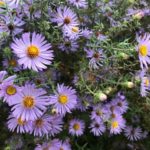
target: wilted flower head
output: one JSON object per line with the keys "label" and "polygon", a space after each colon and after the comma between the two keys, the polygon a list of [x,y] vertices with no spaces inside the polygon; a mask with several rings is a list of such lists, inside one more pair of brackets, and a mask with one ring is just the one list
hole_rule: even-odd
{"label": "wilted flower head", "polygon": [[78,8],[87,8],[88,4],[89,3],[85,0],[68,0],[69,3],[77,7]]}
{"label": "wilted flower head", "polygon": [[103,62],[105,56],[104,55],[102,50],[100,49],[96,50],[90,49],[86,50],[88,49],[85,50],[87,54],[87,58],[89,58],[89,67],[95,69],[99,69],[100,66],[102,66],[102,62]]}
{"label": "wilted flower head", "polygon": [[49,132],[51,129],[50,123],[49,120],[49,115],[45,115],[39,118],[34,121],[33,122],[33,129],[32,127],[34,136],[40,136],[41,137],[45,135],[48,136]]}
{"label": "wilted flower head", "polygon": [[71,39],[67,38],[65,38],[63,42],[63,43],[60,44],[59,47],[62,51],[64,51],[68,53],[70,52],[74,52],[77,51],[77,50],[79,46],[76,40]]}
{"label": "wilted flower head", "polygon": [[106,128],[103,121],[93,121],[90,126],[91,130],[90,132],[94,134],[96,136],[101,136],[106,130]]}
{"label": "wilted flower head", "polygon": [[150,89],[150,77],[148,74],[147,76],[146,70],[142,70],[140,74],[141,81],[141,85],[140,92],[142,97],[148,96],[146,95],[149,93]]}
{"label": "wilted flower head", "polygon": [[50,128],[51,128],[49,132],[49,135],[54,136],[56,134],[60,133],[62,131],[63,125],[63,118],[61,116],[57,115],[54,115],[49,117]]}
{"label": "wilted flower head", "polygon": [[102,105],[97,105],[93,107],[93,111],[91,112],[91,116],[90,116],[92,120],[95,120],[99,122],[107,120],[109,117],[109,112],[107,108],[108,107],[106,107]]}
{"label": "wilted flower head", "polygon": [[124,134],[129,140],[134,141],[140,140],[142,137],[142,131],[140,127],[135,127],[135,128],[131,126],[127,126],[124,130]]}
{"label": "wilted flower head", "polygon": [[15,72],[17,72],[24,69],[20,66],[19,65],[17,61],[17,58],[15,57],[11,57],[13,58],[7,58],[9,59],[5,58],[3,62],[3,67],[5,68],[9,68],[13,70]]}
{"label": "wilted flower head", "polygon": [[1,16],[0,27],[0,32],[7,32],[5,33],[15,35],[21,33],[23,30],[22,26],[26,23],[22,20],[23,19],[16,16],[12,16],[4,15],[6,16]]}

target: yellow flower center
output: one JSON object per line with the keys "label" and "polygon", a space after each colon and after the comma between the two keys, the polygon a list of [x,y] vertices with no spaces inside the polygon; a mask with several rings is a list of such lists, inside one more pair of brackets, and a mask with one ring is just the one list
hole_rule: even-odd
{"label": "yellow flower center", "polygon": [[39,56],[39,50],[36,46],[32,45],[28,47],[27,50],[27,54],[30,58],[34,58],[38,56]]}
{"label": "yellow flower center", "polygon": [[40,119],[36,120],[35,124],[37,127],[41,127],[42,126],[44,122],[43,119]]}
{"label": "yellow flower center", "polygon": [[64,104],[66,104],[68,101],[68,97],[65,95],[60,95],[58,99],[59,103]]}
{"label": "yellow flower center", "polygon": [[23,103],[26,108],[31,108],[35,105],[35,101],[33,97],[29,96],[25,96],[23,100]]}
{"label": "yellow flower center", "polygon": [[17,64],[16,60],[13,59],[9,61],[9,65],[13,67],[16,67],[17,65]]}
{"label": "yellow flower center", "polygon": [[68,24],[67,25],[71,22],[71,18],[70,17],[66,17],[64,20],[64,24]]}
{"label": "yellow flower center", "polygon": [[19,117],[17,121],[19,125],[24,125],[25,123],[25,121],[21,120],[21,117]]}
{"label": "yellow flower center", "polygon": [[9,95],[14,95],[17,91],[15,87],[11,85],[6,88],[6,93]]}
{"label": "yellow flower center", "polygon": [[78,27],[74,27],[73,26],[72,31],[76,33],[79,32],[79,28]]}
{"label": "yellow flower center", "polygon": [[0,6],[2,6],[6,4],[4,3],[6,2],[0,1]]}
{"label": "yellow flower center", "polygon": [[76,122],[73,126],[74,130],[76,130],[76,131],[80,129],[80,125],[77,123]]}
{"label": "yellow flower center", "polygon": [[139,52],[142,56],[146,57],[144,56],[147,56],[148,52],[148,49],[146,45],[141,45],[139,48]]}
{"label": "yellow flower center", "polygon": [[114,128],[114,129],[118,127],[119,126],[117,121],[113,121],[115,122],[112,122],[112,128]]}
{"label": "yellow flower center", "polygon": [[146,77],[144,77],[144,82],[147,87],[149,86],[149,82],[150,82],[148,78]]}

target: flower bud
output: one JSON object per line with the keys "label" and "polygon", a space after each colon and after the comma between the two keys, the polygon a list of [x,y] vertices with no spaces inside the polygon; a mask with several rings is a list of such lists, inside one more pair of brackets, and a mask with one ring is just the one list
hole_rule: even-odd
{"label": "flower bud", "polygon": [[113,90],[113,88],[111,87],[107,87],[104,92],[105,94],[109,95]]}
{"label": "flower bud", "polygon": [[143,16],[144,18],[144,13],[145,12],[141,11],[137,13],[132,16],[134,20],[135,19],[136,19],[140,20]]}
{"label": "flower bud", "polygon": [[130,81],[126,81],[128,82],[124,82],[123,85],[124,87],[129,88],[130,88],[130,89],[134,87],[134,83]]}
{"label": "flower bud", "polygon": [[129,55],[125,54],[127,53],[122,52],[120,53],[119,54],[120,58],[125,60],[129,59]]}
{"label": "flower bud", "polygon": [[97,97],[100,101],[104,101],[107,100],[107,95],[101,91],[100,91],[96,93],[96,99]]}

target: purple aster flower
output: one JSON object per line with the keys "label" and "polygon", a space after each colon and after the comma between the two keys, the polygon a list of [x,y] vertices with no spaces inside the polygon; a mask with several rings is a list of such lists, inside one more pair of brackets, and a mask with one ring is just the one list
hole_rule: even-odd
{"label": "purple aster flower", "polygon": [[76,50],[80,47],[79,46],[76,40],[72,40],[67,38],[65,38],[63,43],[59,45],[59,47],[61,50],[66,52],[69,53],[70,51],[73,52],[78,51]]}
{"label": "purple aster flower", "polygon": [[119,112],[121,114],[125,113],[127,111],[128,107],[128,103],[124,95],[119,92],[116,96],[116,97],[113,101],[113,103],[117,106],[114,106],[117,112]]}
{"label": "purple aster flower", "polygon": [[147,131],[143,131],[145,132],[142,132],[142,139],[143,139],[147,138],[149,133]]}
{"label": "purple aster flower", "polygon": [[79,80],[79,76],[78,75],[74,75],[72,82],[74,85],[78,85],[77,84]]}
{"label": "purple aster flower", "polygon": [[103,122],[104,121],[93,121],[90,126],[91,130],[90,132],[94,134],[95,136],[99,136],[103,134],[106,130],[106,128]]}
{"label": "purple aster flower", "polygon": [[84,38],[89,39],[92,37],[93,32],[90,30],[86,28],[84,29],[82,29],[81,34]]}
{"label": "purple aster flower", "polygon": [[34,136],[40,136],[41,137],[45,135],[48,137],[49,131],[51,130],[51,126],[49,120],[50,115],[49,117],[49,115],[45,115],[41,117],[34,121],[33,122],[33,132]]}
{"label": "purple aster flower", "polygon": [[71,113],[71,110],[75,108],[77,101],[76,91],[70,87],[68,86],[64,86],[64,84],[59,85],[58,83],[57,88],[55,95],[51,95],[50,98],[50,104],[54,105],[53,106],[59,114],[64,115],[67,113],[65,112]]}
{"label": "purple aster flower", "polygon": [[77,104],[75,109],[82,111],[80,112],[85,112],[88,108],[90,105],[88,101],[85,99],[88,99],[87,96],[82,96],[84,97],[78,97],[77,100]]}
{"label": "purple aster flower", "polygon": [[10,76],[6,78],[7,72],[5,71],[0,71],[0,84],[1,86],[7,83],[12,83],[12,85],[16,77],[16,75]]}
{"label": "purple aster flower", "polygon": [[18,95],[18,96],[15,100],[14,104],[16,104],[12,107],[13,115],[17,118],[21,118],[21,119],[26,121],[31,120],[33,121],[37,119],[42,116],[44,112],[45,112],[47,108],[46,107],[48,104],[48,98],[46,95],[45,97],[46,91],[40,88],[41,89],[36,88],[35,85],[31,84],[26,84],[23,88],[22,86],[22,90]]}
{"label": "purple aster flower", "polygon": [[12,57],[12,58],[5,59],[3,62],[3,67],[6,68],[12,68],[14,72],[17,72],[24,69],[20,66],[19,65],[17,61],[16,57]]}
{"label": "purple aster flower", "polygon": [[70,26],[72,27],[63,27],[62,29],[63,33],[63,37],[68,38],[71,40],[77,40],[82,34],[81,33],[81,29],[80,31],[79,27],[75,26],[74,27]]}
{"label": "purple aster flower", "polygon": [[149,93],[150,89],[150,76],[148,76],[145,70],[142,70],[140,74],[141,82],[141,84],[140,93],[142,97],[148,96],[146,95]]}
{"label": "purple aster flower", "polygon": [[140,19],[144,17],[145,16],[146,16],[150,14],[150,10],[146,8],[147,9],[128,9],[127,16],[128,17],[132,17],[134,19]]}
{"label": "purple aster flower", "polygon": [[61,6],[57,8],[57,12],[52,15],[52,19],[50,20],[53,22],[55,22],[59,25],[57,26],[71,27],[75,27],[79,25],[78,19],[76,14],[69,8],[67,7],[63,7]]}
{"label": "purple aster flower", "polygon": [[89,61],[89,67],[95,69],[99,69],[100,66],[102,66],[102,64],[104,57],[103,51],[100,49],[96,50],[88,49],[90,50],[85,50],[87,54],[87,58],[91,59]]}
{"label": "purple aster flower", "polygon": [[10,115],[8,119],[9,119],[7,123],[9,130],[13,132],[16,130],[17,133],[27,133],[31,132],[32,128],[32,124],[31,121],[24,121],[20,118],[16,119],[18,118],[16,118],[12,115]]}
{"label": "purple aster flower", "polygon": [[137,51],[139,55],[140,65],[143,70],[145,68],[148,69],[148,64],[150,64],[150,57],[149,59],[150,53],[150,41],[149,43],[150,39],[150,35],[146,33],[142,36],[138,36],[137,34],[136,40],[137,38],[138,46],[136,47],[136,51]]}
{"label": "purple aster flower", "polygon": [[81,136],[83,134],[85,126],[85,124],[82,120],[76,119],[74,119],[70,121],[69,126],[69,133],[72,135]]}
{"label": "purple aster flower", "polygon": [[78,8],[87,8],[88,6],[88,2],[85,0],[68,0],[68,2],[74,6],[76,6]]}
{"label": "purple aster flower", "polygon": [[[28,17],[28,18],[32,17],[32,19],[40,18],[41,16],[41,11],[39,8],[38,10],[36,9],[37,10],[31,8],[33,7],[35,1],[33,0],[27,0],[23,2],[25,3],[22,4],[21,11],[18,7],[19,11],[18,9],[17,12],[21,12],[22,15],[23,13],[23,15]],[[30,10],[32,9],[32,11]]]}
{"label": "purple aster flower", "polygon": [[61,116],[55,115],[54,116],[50,116],[49,119],[50,126],[51,128],[49,132],[50,135],[53,136],[56,134],[60,133],[62,131],[63,125],[63,120]]}
{"label": "purple aster flower", "polygon": [[47,42],[44,37],[40,34],[36,34],[35,31],[33,34],[29,33],[27,33],[23,34],[21,39],[14,39],[14,43],[11,44],[11,48],[12,48],[14,53],[19,57],[18,63],[24,67],[25,68],[33,69],[35,71],[46,69],[48,67],[45,65],[50,65],[52,60],[53,60],[53,52],[54,51],[50,50],[51,46],[51,44],[47,43]]}
{"label": "purple aster flower", "polygon": [[142,137],[142,131],[140,127],[137,127],[135,128],[131,126],[127,126],[124,130],[124,135],[131,141],[136,141],[141,139]]}
{"label": "purple aster flower", "polygon": [[107,38],[107,36],[106,36],[100,32],[98,30],[95,34],[98,40],[103,41],[105,41]]}
{"label": "purple aster flower", "polygon": [[9,6],[9,9],[13,9],[13,8],[17,7],[20,1],[21,0],[1,0],[0,2],[0,6],[5,6],[5,5]]}
{"label": "purple aster flower", "polygon": [[3,97],[3,101],[8,103],[9,106],[13,106],[11,105],[15,104],[15,99],[19,98],[19,93],[21,92],[21,88],[18,86],[9,82],[5,82],[7,83],[0,85],[0,97]]}
{"label": "purple aster flower", "polygon": [[4,80],[5,76],[6,78],[7,72],[5,71],[0,71],[0,84],[2,84]]}
{"label": "purple aster flower", "polygon": [[59,148],[61,144],[61,142],[57,139],[53,139],[53,140],[47,143],[46,142],[41,145],[39,143],[35,149],[36,150],[61,150]]}
{"label": "purple aster flower", "polygon": [[121,117],[118,116],[113,118],[110,120],[110,128],[109,126],[110,130],[110,134],[120,134],[125,127],[125,123],[126,123],[124,119],[120,116]]}
{"label": "purple aster flower", "polygon": [[93,120],[95,120],[99,122],[108,120],[108,119],[110,115],[108,110],[107,107],[101,105],[97,105],[93,107],[93,112],[92,110],[90,118]]}
{"label": "purple aster flower", "polygon": [[23,19],[15,16],[11,16],[5,15],[7,16],[1,16],[1,20],[0,25],[1,23],[0,28],[0,32],[7,32],[5,33],[16,35],[22,32],[23,30],[22,26],[26,23],[22,20]]}
{"label": "purple aster flower", "polygon": [[63,141],[65,142],[61,141],[60,140],[61,146],[60,144],[59,150],[71,150],[71,146],[68,141]]}

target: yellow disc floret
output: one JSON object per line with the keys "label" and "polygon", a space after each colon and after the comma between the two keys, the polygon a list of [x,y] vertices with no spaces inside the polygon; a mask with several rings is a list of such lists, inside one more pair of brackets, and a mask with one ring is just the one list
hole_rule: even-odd
{"label": "yellow disc floret", "polygon": [[34,58],[38,56],[39,56],[39,50],[36,46],[32,45],[28,47],[27,50],[27,54],[30,58]]}
{"label": "yellow disc floret", "polygon": [[60,95],[58,98],[59,103],[64,104],[66,104],[68,101],[68,97],[65,95]]}
{"label": "yellow disc floret", "polygon": [[29,96],[25,96],[23,100],[23,105],[27,108],[32,108],[35,104],[35,99],[33,97]]}
{"label": "yellow disc floret", "polygon": [[111,124],[113,129],[117,128],[119,125],[117,121],[113,121],[112,124]]}
{"label": "yellow disc floret", "polygon": [[74,130],[76,130],[76,131],[80,129],[80,125],[77,123],[76,122],[73,126]]}
{"label": "yellow disc floret", "polygon": [[72,27],[72,31],[76,33],[79,32],[79,28],[77,27]]}
{"label": "yellow disc floret", "polygon": [[148,49],[146,45],[140,45],[139,48],[139,52],[143,57],[147,56],[148,52]]}
{"label": "yellow disc floret", "polygon": [[11,85],[6,88],[6,92],[8,95],[12,95],[16,94],[17,91],[15,87]]}
{"label": "yellow disc floret", "polygon": [[0,2],[0,6],[4,6],[5,4],[5,2],[1,1]]}
{"label": "yellow disc floret", "polygon": [[22,120],[20,116],[17,121],[19,125],[24,125],[25,123],[26,122]]}

